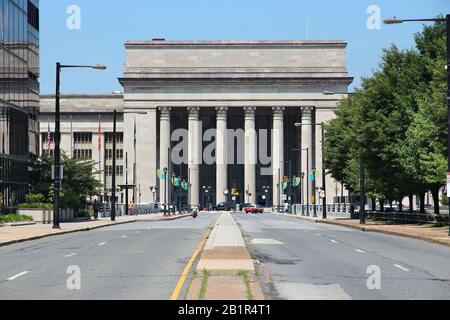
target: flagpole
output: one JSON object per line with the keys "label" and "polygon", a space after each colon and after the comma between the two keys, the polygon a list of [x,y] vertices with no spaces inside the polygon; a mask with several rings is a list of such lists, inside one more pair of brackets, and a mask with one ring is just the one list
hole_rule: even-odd
{"label": "flagpole", "polygon": [[74,141],[73,124],[73,115],[71,112],[71,118],[70,116],[71,120],[71,153],[70,157],[73,158],[74,158]]}
{"label": "flagpole", "polygon": [[99,114],[99,120],[98,137],[98,150],[99,168],[98,166],[99,181],[101,181],[101,145],[102,147],[101,140],[101,114]]}
{"label": "flagpole", "polygon": [[136,176],[137,162],[137,154],[136,150],[137,134],[136,129],[137,131],[136,122],[136,117],[135,115],[134,122],[134,154],[133,173],[133,203],[136,203],[136,187],[137,183],[136,179],[137,175]]}

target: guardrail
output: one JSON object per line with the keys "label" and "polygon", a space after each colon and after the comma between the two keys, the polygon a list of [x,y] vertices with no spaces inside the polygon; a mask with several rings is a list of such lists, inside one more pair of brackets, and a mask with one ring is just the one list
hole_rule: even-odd
{"label": "guardrail", "polygon": [[[273,212],[284,212],[289,214],[307,216],[314,216],[314,211],[318,217],[321,217],[323,212],[323,205],[307,205],[295,204],[293,205],[277,206],[273,207]],[[327,216],[331,217],[335,217],[350,218],[351,216],[351,204],[327,204],[326,207]]]}

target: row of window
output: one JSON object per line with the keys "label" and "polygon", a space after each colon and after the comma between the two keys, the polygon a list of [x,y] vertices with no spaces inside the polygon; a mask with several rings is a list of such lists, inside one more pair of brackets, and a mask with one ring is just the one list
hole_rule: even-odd
{"label": "row of window", "polygon": [[[113,158],[113,150],[111,149],[106,149],[105,152],[105,159],[108,160],[112,160]],[[124,157],[124,150],[122,149],[117,149],[116,152],[116,159],[122,160]]]}
{"label": "row of window", "polygon": [[[105,166],[105,175],[110,176],[114,175],[113,174],[113,166]],[[119,176],[123,176],[124,172],[124,167],[122,166],[116,166],[116,175]]]}
{"label": "row of window", "polygon": [[76,159],[92,159],[92,149],[75,149],[73,153],[73,158]]}
{"label": "row of window", "polygon": [[[92,144],[93,138],[93,134],[89,132],[85,132],[87,133],[74,133],[74,143],[87,144]],[[113,134],[111,133],[106,133],[104,134],[105,138],[105,144],[109,144],[113,142]],[[118,144],[123,143],[123,133],[117,133],[117,137],[116,142]],[[48,133],[42,133],[41,136],[42,142],[44,143],[48,142]],[[54,140],[54,132],[50,132],[50,141],[53,142]],[[111,156],[112,158],[112,153]]]}

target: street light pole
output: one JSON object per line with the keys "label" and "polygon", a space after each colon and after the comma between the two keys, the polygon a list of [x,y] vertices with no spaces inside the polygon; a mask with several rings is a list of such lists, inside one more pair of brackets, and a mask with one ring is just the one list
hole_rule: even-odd
{"label": "street light pole", "polygon": [[56,82],[55,121],[55,134],[54,141],[55,139],[54,162],[54,178],[55,176],[54,185],[54,198],[53,221],[53,229],[60,229],[59,220],[60,198],[61,177],[60,176],[60,80],[61,66],[59,62],[56,65]]}
{"label": "street light pole", "polygon": [[324,125],[322,122],[321,126],[322,144],[322,178],[323,196],[323,206],[322,219],[327,219],[327,214],[326,201],[327,197],[326,190],[326,172],[323,159],[324,159],[324,144],[325,140],[324,131]]}
{"label": "street light pole", "polygon": [[113,136],[112,165],[112,189],[111,210],[111,220],[115,222],[116,214],[116,201],[115,197],[116,193],[116,154],[117,132],[117,112],[118,111],[114,110],[113,117]]}
{"label": "street light pole", "polygon": [[59,61],[56,64],[56,83],[55,106],[55,132],[54,169],[54,192],[53,215],[53,228],[58,229],[60,228],[60,221],[59,217],[60,205],[61,175],[61,155],[60,144],[61,140],[60,123],[60,84],[61,68],[88,68],[100,70],[105,70],[107,66],[99,65],[92,66],[78,65],[62,65]]}
{"label": "street light pole", "polygon": [[128,152],[126,152],[125,155],[125,193],[125,216],[128,216],[129,214],[128,202],[129,197],[128,192]]}
{"label": "street light pole", "polygon": [[[386,24],[397,24],[405,22],[446,22],[447,44],[447,65],[446,63],[447,71],[447,95],[446,99],[447,103],[447,162],[447,175],[450,175],[450,14],[447,14],[445,18],[419,19],[399,19],[395,18],[391,19],[385,19],[384,22]],[[449,203],[450,203],[450,191],[447,185],[447,195]],[[449,206],[449,230],[448,234],[450,237],[450,204]]]}

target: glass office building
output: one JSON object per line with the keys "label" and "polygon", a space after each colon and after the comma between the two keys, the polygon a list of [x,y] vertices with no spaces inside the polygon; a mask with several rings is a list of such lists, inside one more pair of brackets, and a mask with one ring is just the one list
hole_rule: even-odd
{"label": "glass office building", "polygon": [[37,160],[39,144],[38,118],[39,106],[39,0],[0,0],[0,201],[1,211],[8,211],[23,200],[28,188],[28,174],[31,164]]}

